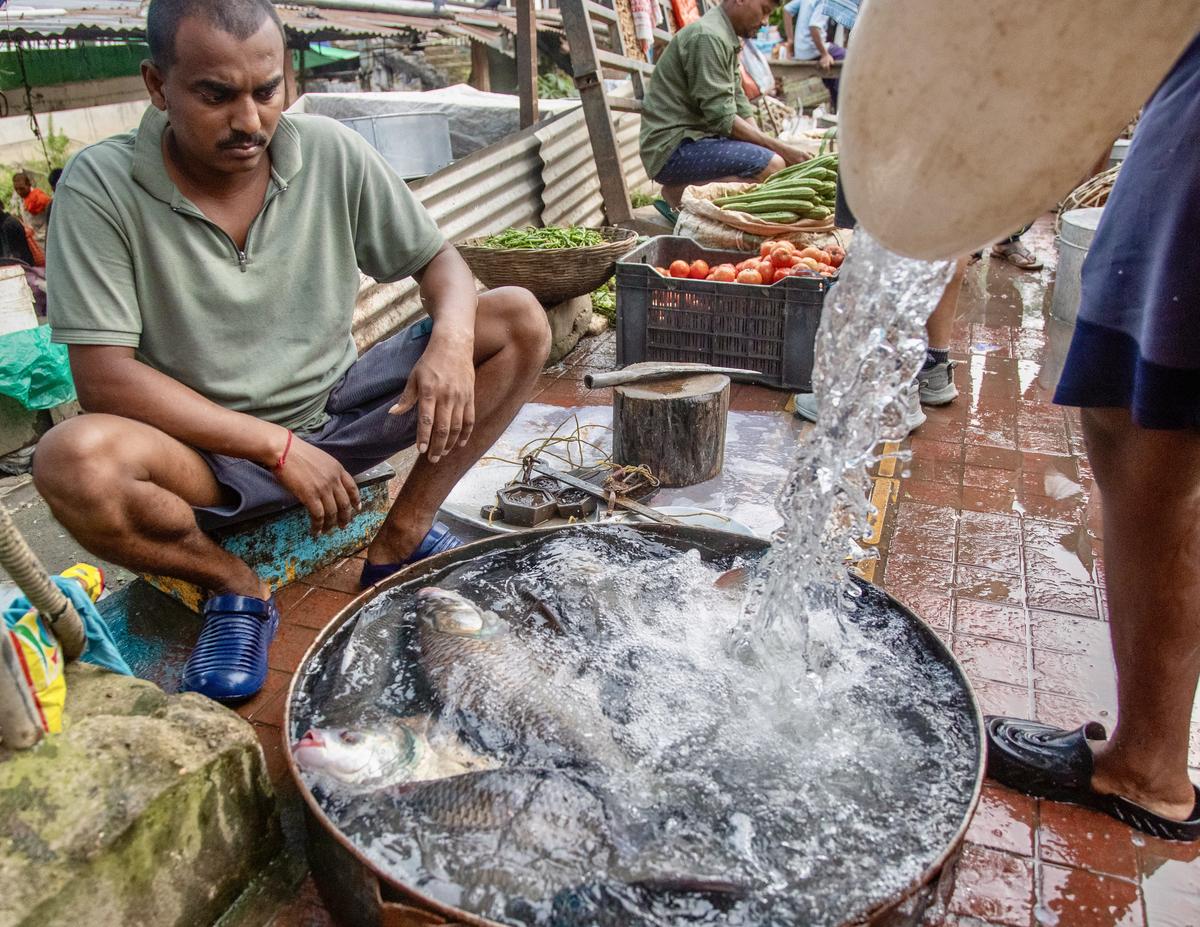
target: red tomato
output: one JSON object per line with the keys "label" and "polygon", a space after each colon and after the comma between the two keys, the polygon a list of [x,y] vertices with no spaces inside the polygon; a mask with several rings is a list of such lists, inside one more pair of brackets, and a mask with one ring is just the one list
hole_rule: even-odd
{"label": "red tomato", "polygon": [[705,279],[710,272],[710,268],[707,262],[701,259],[697,259],[691,263],[689,275],[692,279]]}
{"label": "red tomato", "polygon": [[768,257],[776,244],[774,241],[765,241],[760,247],[760,257]]}
{"label": "red tomato", "polygon": [[669,276],[667,268],[661,267],[654,267],[655,271],[662,276],[665,277]]}
{"label": "red tomato", "polygon": [[691,268],[688,262],[681,260],[677,260],[672,262],[669,268],[669,273],[671,277],[680,278],[685,278],[689,277]]}
{"label": "red tomato", "polygon": [[763,284],[763,278],[757,269],[745,269],[736,275],[736,282],[746,284]]}
{"label": "red tomato", "polygon": [[776,283],[785,278],[793,275],[792,268],[790,267],[782,267],[777,269],[776,269],[771,282]]}
{"label": "red tomato", "polygon": [[735,271],[739,272],[746,269],[752,265],[757,265],[757,259],[748,259],[740,262],[735,265]]}
{"label": "red tomato", "polygon": [[709,275],[708,279],[720,282],[734,282],[738,274],[731,265],[725,264],[713,269]]}
{"label": "red tomato", "polygon": [[763,260],[758,263],[757,268],[761,276],[764,281],[770,281],[773,277],[775,266],[770,260]]}

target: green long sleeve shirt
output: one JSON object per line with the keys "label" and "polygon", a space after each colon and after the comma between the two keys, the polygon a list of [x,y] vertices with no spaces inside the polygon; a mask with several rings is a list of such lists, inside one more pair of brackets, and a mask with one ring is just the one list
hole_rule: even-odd
{"label": "green long sleeve shirt", "polygon": [[656,65],[644,99],[639,143],[642,160],[648,175],[653,178],[662,170],[671,154],[684,139],[730,136],[735,116],[751,117],[752,110],[742,88],[739,60],[740,41],[722,7],[718,5],[698,20],[682,29],[672,40]]}

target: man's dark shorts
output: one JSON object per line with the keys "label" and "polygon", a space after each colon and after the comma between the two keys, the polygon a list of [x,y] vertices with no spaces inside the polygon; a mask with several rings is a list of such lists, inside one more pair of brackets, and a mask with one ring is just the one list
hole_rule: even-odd
{"label": "man's dark shorts", "polygon": [[772,151],[759,145],[727,138],[712,137],[692,140],[686,139],[674,150],[654,180],[661,185],[696,185],[731,177],[753,179],[760,175],[774,155]]}
{"label": "man's dark shorts", "polygon": [[[331,455],[351,474],[363,473],[416,442],[417,413],[415,408],[399,416],[387,413],[404,390],[410,373],[427,346],[433,322],[425,318],[372,347],[357,360],[331,390],[325,407],[330,419],[317,431],[297,436]],[[270,471],[248,460],[200,451],[230,500],[219,506],[195,509],[199,523],[205,530],[296,505],[295,497],[278,483]]]}

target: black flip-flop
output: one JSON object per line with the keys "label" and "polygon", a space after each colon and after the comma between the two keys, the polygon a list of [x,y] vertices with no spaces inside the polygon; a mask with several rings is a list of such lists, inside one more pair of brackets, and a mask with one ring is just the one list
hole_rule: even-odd
{"label": "black flip-flop", "polygon": [[988,775],[1000,783],[1027,794],[1056,801],[1080,805],[1106,814],[1138,830],[1165,840],[1184,841],[1200,840],[1200,790],[1195,787],[1196,803],[1191,815],[1185,822],[1168,819],[1120,796],[1098,793],[1092,787],[1093,753],[1087,741],[1108,739],[1103,724],[1092,721],[1071,732],[1029,720],[989,716],[985,720],[988,745],[987,756]]}

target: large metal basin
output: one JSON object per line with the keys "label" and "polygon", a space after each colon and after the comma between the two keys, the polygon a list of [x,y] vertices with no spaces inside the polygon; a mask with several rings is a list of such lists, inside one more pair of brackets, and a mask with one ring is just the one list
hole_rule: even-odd
{"label": "large metal basin", "polygon": [[[319,671],[315,662],[323,648],[342,633],[346,633],[362,607],[385,590],[417,580],[427,584],[445,569],[485,553],[537,544],[558,532],[594,530],[595,526],[574,526],[534,530],[480,540],[421,562],[395,575],[376,589],[363,592],[330,621],[307,652],[289,688],[283,726],[287,764],[305,804],[309,860],[316,883],[329,910],[347,927],[424,927],[428,925],[476,925],[494,927],[495,922],[446,905],[393,878],[367,859],[329,820],[302,779],[289,746],[303,734],[295,703],[307,680]],[[947,902],[953,886],[954,871],[968,823],[978,801],[984,769],[982,718],[965,676],[949,649],[923,621],[876,586],[862,582],[865,598],[882,603],[891,614],[901,619],[912,642],[949,670],[963,688],[966,722],[975,731],[973,781],[962,783],[971,796],[959,826],[940,853],[932,854],[923,872],[902,890],[887,895],[848,922],[845,927],[916,927],[930,907]],[[636,528],[657,541],[683,550],[696,548],[706,560],[761,553],[769,546],[760,539],[710,529],[687,526],[644,525]]]}

